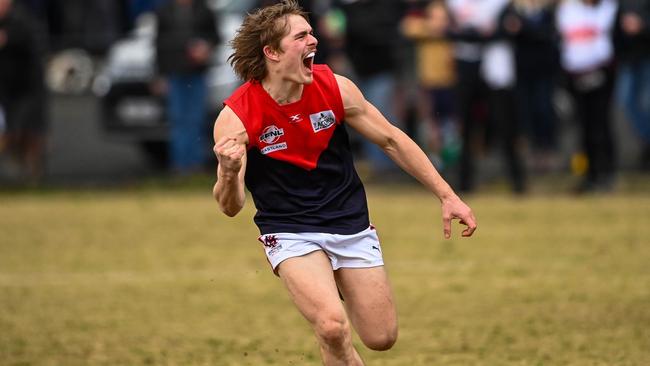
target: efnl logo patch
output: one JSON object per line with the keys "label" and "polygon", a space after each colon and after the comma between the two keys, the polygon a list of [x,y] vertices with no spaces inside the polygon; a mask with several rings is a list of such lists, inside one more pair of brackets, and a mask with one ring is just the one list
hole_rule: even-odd
{"label": "efnl logo patch", "polygon": [[274,125],[270,125],[264,129],[262,133],[259,137],[259,141],[267,144],[271,144],[277,141],[280,137],[284,135],[284,130]]}
{"label": "efnl logo patch", "polygon": [[331,110],[326,110],[328,111],[323,111],[310,115],[310,119],[312,126],[314,132],[316,133],[322,130],[327,129],[333,126],[336,122],[334,114]]}
{"label": "efnl logo patch", "polygon": [[287,149],[287,143],[285,142],[274,144],[278,139],[284,135],[284,130],[274,125],[272,125],[265,128],[259,138],[259,141],[267,144],[271,144],[261,149],[260,152],[265,155],[270,153],[276,151]]}

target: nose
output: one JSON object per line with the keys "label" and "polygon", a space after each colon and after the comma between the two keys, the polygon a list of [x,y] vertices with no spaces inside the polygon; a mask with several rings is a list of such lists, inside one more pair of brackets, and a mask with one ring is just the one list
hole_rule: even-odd
{"label": "nose", "polygon": [[311,45],[316,46],[318,43],[318,41],[316,37],[312,34],[308,34],[308,45],[313,46]]}

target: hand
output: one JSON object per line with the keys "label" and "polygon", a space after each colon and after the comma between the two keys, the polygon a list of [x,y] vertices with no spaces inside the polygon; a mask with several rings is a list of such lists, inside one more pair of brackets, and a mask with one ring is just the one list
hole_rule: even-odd
{"label": "hand", "polygon": [[451,222],[455,219],[459,219],[461,224],[465,225],[468,227],[462,231],[462,236],[467,237],[471,236],[477,228],[476,220],[472,211],[461,199],[454,195],[453,197],[442,201],[442,211],[444,234],[445,239],[449,239],[451,236]]}
{"label": "hand", "polygon": [[517,16],[513,15],[507,15],[504,20],[504,27],[507,32],[511,34],[516,34],[520,31],[522,27],[522,23],[521,21]]}
{"label": "hand", "polygon": [[211,50],[210,46],[206,41],[200,40],[196,40],[191,43],[188,48],[188,56],[191,62],[196,65],[202,65],[206,64],[209,60]]}
{"label": "hand", "polygon": [[621,23],[624,32],[630,35],[635,35],[639,33],[642,29],[644,25],[642,19],[639,15],[632,13],[627,13],[623,15]]}
{"label": "hand", "polygon": [[216,156],[222,171],[222,172],[227,173],[238,174],[242,166],[242,159],[246,151],[246,146],[242,137],[242,134],[246,134],[245,130],[232,135],[223,137],[218,140],[214,146],[213,150]]}
{"label": "hand", "polygon": [[497,28],[496,29],[496,24],[493,22],[488,23],[490,24],[486,24],[478,28],[478,30],[479,34],[483,37],[491,37],[495,32]]}
{"label": "hand", "polygon": [[156,96],[162,96],[167,94],[169,90],[169,85],[167,79],[163,77],[159,76],[158,76],[149,84],[149,88],[152,94]]}

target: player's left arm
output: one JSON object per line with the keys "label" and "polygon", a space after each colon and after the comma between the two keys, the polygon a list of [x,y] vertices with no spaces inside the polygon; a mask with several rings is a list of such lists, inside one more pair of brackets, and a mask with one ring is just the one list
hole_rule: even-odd
{"label": "player's left arm", "polygon": [[370,103],[366,100],[356,85],[348,79],[339,75],[335,75],[342,96],[346,123],[366,138],[377,145],[394,161],[405,171],[415,178],[436,195],[441,200],[444,232],[445,238],[449,238],[451,234],[451,220],[458,219],[468,227],[462,232],[462,236],[471,236],[477,227],[476,220],[472,211],[455,193],[449,185],[440,175],[420,147],[402,131],[393,125]]}

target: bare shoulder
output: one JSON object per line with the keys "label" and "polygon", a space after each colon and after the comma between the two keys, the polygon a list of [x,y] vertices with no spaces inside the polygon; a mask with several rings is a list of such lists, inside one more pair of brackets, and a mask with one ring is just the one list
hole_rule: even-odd
{"label": "bare shoulder", "polygon": [[334,73],[334,76],[340,88],[342,88],[347,85],[345,84],[353,83],[347,77]]}
{"label": "bare shoulder", "polygon": [[215,142],[224,137],[238,135],[242,138],[241,142],[248,144],[248,137],[244,125],[241,120],[233,110],[229,106],[225,106],[221,111],[215,121],[213,132]]}
{"label": "bare shoulder", "polygon": [[354,82],[347,78],[338,74],[334,74],[339,87],[346,115],[348,117],[361,113],[365,110],[365,99],[361,92]]}
{"label": "bare shoulder", "polygon": [[340,91],[345,103],[345,98],[350,96],[350,94],[354,92],[356,90],[358,90],[357,86],[348,78],[344,76],[336,74],[334,74],[336,80]]}

